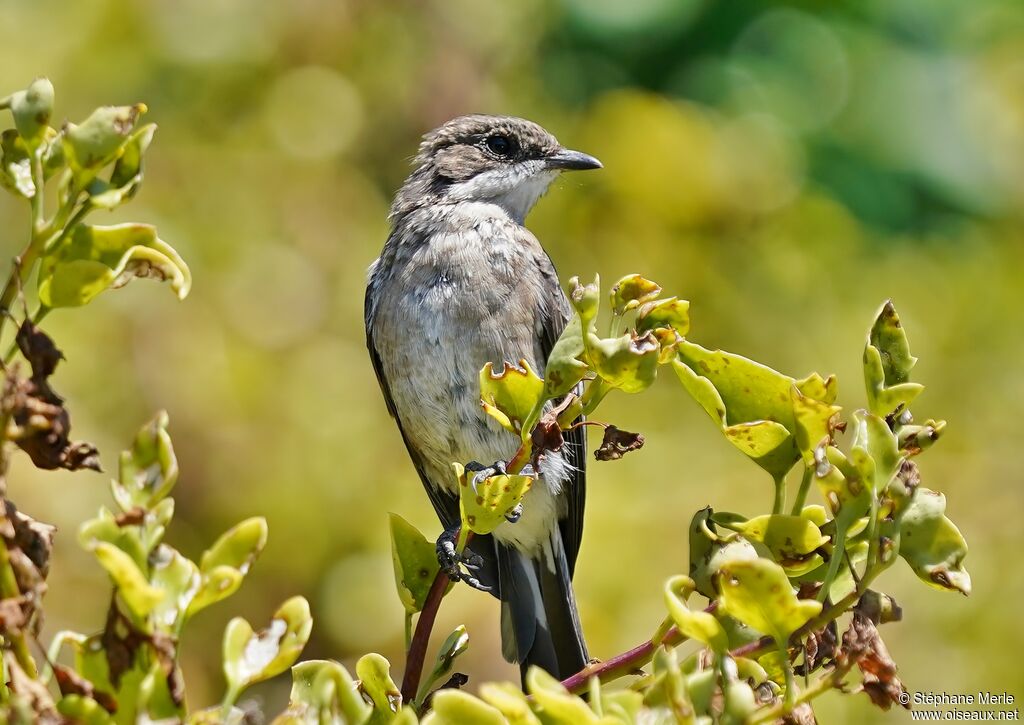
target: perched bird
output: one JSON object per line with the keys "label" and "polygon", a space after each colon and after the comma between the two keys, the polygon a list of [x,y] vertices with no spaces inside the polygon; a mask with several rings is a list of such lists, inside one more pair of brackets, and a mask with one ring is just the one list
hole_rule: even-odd
{"label": "perched bird", "polygon": [[453,541],[460,522],[457,485],[451,462],[508,461],[518,448],[518,440],[482,411],[479,396],[479,370],[490,361],[498,371],[523,359],[540,372],[571,311],[549,256],[523,224],[526,215],[561,171],[601,168],[597,158],[561,147],[554,136],[533,122],[512,117],[469,115],[451,120],[425,136],[410,175],[394,199],[390,214],[391,231],[379,259],[370,267],[365,302],[366,343],[390,413],[396,420],[411,458],[445,530],[438,544],[439,559],[448,575],[490,591],[500,599],[503,654],[524,672],[535,664],[561,679],[582,669],[588,660],[571,583],[582,534],[585,489],[585,442],[583,426],[568,433],[562,451],[545,455],[539,462],[539,479],[524,498],[521,515],[501,524],[491,535],[474,538],[465,557],[455,555]]}

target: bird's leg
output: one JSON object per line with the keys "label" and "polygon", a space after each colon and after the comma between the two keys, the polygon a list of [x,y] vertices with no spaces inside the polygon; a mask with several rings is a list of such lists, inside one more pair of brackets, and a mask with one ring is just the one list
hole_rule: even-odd
{"label": "bird's leg", "polygon": [[470,551],[460,554],[457,549],[460,527],[457,525],[442,532],[436,543],[436,553],[441,570],[454,582],[463,581],[475,589],[489,592],[492,588],[482,584],[474,574],[483,566],[483,560],[481,556]]}

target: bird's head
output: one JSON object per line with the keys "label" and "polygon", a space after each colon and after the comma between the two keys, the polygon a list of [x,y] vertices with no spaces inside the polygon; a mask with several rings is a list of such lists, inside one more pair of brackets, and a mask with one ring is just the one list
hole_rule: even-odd
{"label": "bird's head", "polygon": [[425,135],[415,162],[416,169],[406,182],[396,201],[393,214],[426,203],[489,202],[501,206],[520,223],[560,171],[602,168],[601,163],[591,155],[563,148],[553,135],[537,124],[521,118],[483,115],[469,115],[453,119]]}

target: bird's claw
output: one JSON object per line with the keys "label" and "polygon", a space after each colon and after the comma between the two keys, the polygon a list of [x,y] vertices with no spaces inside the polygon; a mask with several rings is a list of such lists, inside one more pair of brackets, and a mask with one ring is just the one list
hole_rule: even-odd
{"label": "bird's claw", "polygon": [[471,486],[475,494],[478,493],[478,486],[488,479],[494,476],[507,474],[507,462],[498,460],[489,466],[486,466],[475,461],[471,461],[465,465],[466,471],[474,473],[470,481]]}
{"label": "bird's claw", "polygon": [[516,523],[521,517],[523,513],[523,507],[522,503],[518,503],[505,514],[505,519],[510,523]]}
{"label": "bird's claw", "polygon": [[463,581],[471,587],[481,591],[489,592],[492,588],[482,584],[474,574],[484,565],[483,558],[478,554],[471,552],[460,554],[457,550],[458,528],[445,530],[437,540],[436,551],[439,564],[442,571],[454,582]]}

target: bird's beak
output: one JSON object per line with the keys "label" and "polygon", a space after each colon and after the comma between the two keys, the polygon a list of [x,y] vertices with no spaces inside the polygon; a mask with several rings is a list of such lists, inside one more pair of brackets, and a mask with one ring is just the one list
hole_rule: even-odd
{"label": "bird's beak", "polygon": [[566,149],[562,149],[547,158],[547,168],[557,170],[585,170],[598,169],[602,168],[601,162],[594,157],[585,153],[578,151]]}

